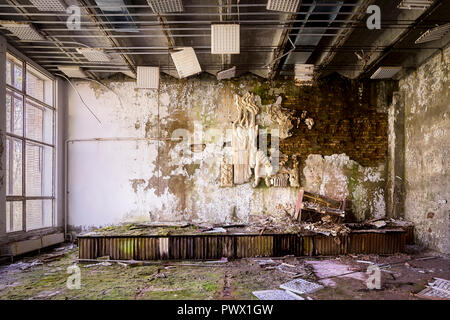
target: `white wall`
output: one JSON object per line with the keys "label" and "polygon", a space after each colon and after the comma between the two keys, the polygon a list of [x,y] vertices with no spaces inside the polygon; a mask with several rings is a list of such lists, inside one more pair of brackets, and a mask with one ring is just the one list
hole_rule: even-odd
{"label": "white wall", "polygon": [[[163,79],[161,83],[159,103],[159,115],[161,122],[161,136],[168,139],[176,129],[183,128],[193,134],[195,125],[203,127],[204,131],[213,130],[218,140],[206,138],[195,143],[205,142],[206,146],[203,152],[194,153],[180,141],[160,141],[159,158],[156,138],[158,134],[158,95],[156,90],[135,89],[135,82],[108,82],[107,84],[115,93],[93,82],[84,81],[76,82],[77,89],[87,104],[101,120],[100,125],[81,102],[75,90],[69,87],[68,98],[69,104],[67,124],[68,149],[68,194],[69,225],[83,229],[125,222],[146,221],[203,221],[215,223],[230,222],[247,222],[251,214],[271,213],[277,210],[294,211],[299,188],[252,188],[249,183],[228,188],[220,188],[220,162],[228,147],[224,147],[224,142],[232,140],[227,134],[235,117],[234,94],[242,95],[246,91],[254,91],[255,80],[240,80],[238,84],[232,82],[222,83],[209,79],[195,78],[187,80]],[[370,173],[343,154],[324,159],[320,173],[318,192],[322,194],[335,189],[336,179],[352,170],[360,171],[354,182],[350,178],[342,182],[341,191],[337,196],[348,196],[356,192],[371,194],[375,187],[382,191],[380,184],[382,177],[371,183]],[[373,213],[377,216],[384,215],[384,199],[381,193],[381,203],[361,204],[361,214]],[[279,127],[267,117],[267,106],[260,105],[261,111],[256,120],[261,126],[270,130]],[[351,189],[361,180],[361,190]],[[304,185],[313,186],[307,175]],[[384,171],[382,166],[372,169],[379,173]]]}

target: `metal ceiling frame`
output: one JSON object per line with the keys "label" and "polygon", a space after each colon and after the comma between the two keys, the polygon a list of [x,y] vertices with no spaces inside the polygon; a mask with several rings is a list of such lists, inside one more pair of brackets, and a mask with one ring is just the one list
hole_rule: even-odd
{"label": "metal ceiling frame", "polygon": [[[242,31],[261,30],[277,30],[279,35],[278,45],[241,47],[243,53],[257,52],[262,53],[272,53],[273,68],[268,77],[273,78],[277,73],[291,36],[296,36],[295,30],[309,31],[301,35],[310,36],[333,37],[335,40],[331,46],[322,46],[291,48],[291,52],[308,52],[321,51],[319,71],[326,68],[337,69],[342,66],[329,66],[337,52],[349,52],[356,49],[343,46],[354,29],[366,28],[361,21],[367,7],[376,0],[361,0],[356,3],[341,4],[342,7],[354,8],[351,12],[345,11],[327,12],[327,14],[335,13],[339,19],[335,19],[325,28],[327,33],[315,33],[314,30],[324,30],[324,26],[305,26],[306,22],[330,23],[329,19],[313,20],[311,16],[324,14],[321,12],[305,11],[305,8],[312,8],[316,6],[336,6],[336,3],[300,3],[296,13],[269,12],[265,11],[257,12],[250,8],[263,8],[267,4],[242,4],[238,2],[233,5],[232,0],[220,2],[216,5],[184,5],[185,8],[217,8],[217,12],[152,13],[149,5],[114,5],[109,8],[129,8],[144,9],[145,12],[130,12],[129,16],[145,18],[134,22],[138,27],[139,34],[120,34],[128,30],[113,28],[112,26],[118,24],[127,24],[127,21],[117,21],[113,24],[104,18],[114,16],[122,16],[122,14],[106,13],[99,10],[105,6],[92,5],[93,0],[78,0],[83,17],[89,17],[92,21],[81,21],[80,25],[88,27],[81,31],[69,30],[59,25],[65,25],[66,21],[44,21],[32,20],[32,17],[44,17],[55,16],[55,13],[35,12],[28,12],[26,8],[36,8],[32,5],[21,5],[15,0],[7,0],[10,5],[0,5],[0,8],[12,8],[18,13],[0,12],[0,16],[11,16],[24,17],[26,22],[31,22],[39,27],[39,31],[44,34],[49,40],[37,41],[17,40],[6,34],[18,48],[24,49],[24,53],[51,68],[59,64],[71,63],[90,69],[107,70],[111,69],[121,71],[125,68],[134,73],[136,72],[135,60],[132,55],[168,55],[169,51],[183,46],[183,41],[175,39],[210,38],[210,24],[219,22],[209,17],[231,18],[238,17]],[[89,47],[89,45],[75,41],[84,38],[89,39],[106,38],[112,46],[106,48],[108,54],[120,56],[125,64],[111,62],[91,64],[74,50],[79,46]],[[153,39],[164,38],[168,41],[166,46],[127,46],[120,43],[122,38],[148,38]],[[382,20],[382,29],[407,29],[416,20]],[[357,49],[373,49],[372,52],[379,52],[409,50],[432,50],[436,48],[402,48],[374,46],[365,46]],[[200,54],[208,54],[211,47],[190,45]],[[262,69],[268,64],[266,63],[251,64],[237,63],[236,66],[255,66]],[[161,70],[175,70],[169,58],[166,65],[160,65]],[[427,25],[415,25],[416,29],[420,28],[427,29],[434,26],[434,21],[427,21]],[[231,63],[231,57],[222,57],[222,67]],[[188,19],[195,16],[207,18],[197,21]],[[248,8],[249,12],[239,12],[239,8]],[[206,67],[216,65],[210,62],[201,65]],[[70,16],[67,14],[58,14],[58,16]],[[192,31],[185,34],[176,32]],[[173,20],[180,16],[182,20]],[[276,21],[271,17],[280,17]],[[85,34],[93,31],[96,34]]]}
{"label": "metal ceiling frame", "polygon": [[[58,49],[69,58],[71,59],[72,63],[76,63],[75,64],[80,62],[79,57],[77,57],[74,53],[68,52],[66,50],[62,44],[64,43],[60,41],[51,37],[52,36],[44,32],[44,34],[54,46]],[[26,9],[17,7],[16,4],[17,4],[16,0],[7,0],[16,11],[20,12],[21,15],[27,19],[27,22],[34,22],[28,17],[28,13]]]}
{"label": "metal ceiling frame", "polygon": [[[89,4],[88,0],[78,0],[79,5],[80,4],[82,9],[86,10],[90,19],[97,25],[98,29],[99,32],[103,34],[106,39],[110,42],[113,47],[119,46],[118,42],[113,38],[111,36],[109,32],[104,30],[102,25],[96,24],[99,20],[97,15],[95,14],[91,8],[85,8],[90,5]],[[123,53],[119,55],[125,63],[133,74],[136,75],[136,67],[133,60],[125,54]],[[109,21],[107,22],[111,24]],[[73,35],[72,37],[69,38],[73,38]]]}
{"label": "metal ceiling frame", "polygon": [[[183,5],[184,8],[209,8],[232,7],[238,7],[242,8],[247,7],[266,7],[266,4],[232,4],[228,5]],[[110,6],[101,6],[104,8],[142,8],[146,9],[146,8],[150,9],[148,5],[114,5]],[[4,7],[8,8],[13,6],[19,8],[35,8],[35,5],[25,5],[20,4],[16,5],[0,5],[0,8]],[[314,5],[325,6],[334,6],[334,4],[324,3],[318,3]],[[100,9],[100,6],[96,5],[90,5],[85,8],[96,8]],[[354,4],[342,4],[345,6],[353,7],[358,5]],[[314,4],[303,4],[302,2],[301,6],[310,6]]]}

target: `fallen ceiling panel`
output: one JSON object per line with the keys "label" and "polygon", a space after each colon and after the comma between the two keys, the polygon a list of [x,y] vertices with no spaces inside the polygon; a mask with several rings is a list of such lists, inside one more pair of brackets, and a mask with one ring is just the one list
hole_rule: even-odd
{"label": "fallen ceiling panel", "polygon": [[442,25],[429,30],[428,30],[419,37],[415,42],[417,44],[424,43],[441,39],[450,31],[450,23],[447,24],[443,25]]}
{"label": "fallen ceiling panel", "polygon": [[171,52],[171,56],[177,70],[179,78],[183,78],[200,73],[202,70],[201,68],[194,50],[192,47],[186,47],[181,50],[175,52]]}
{"label": "fallen ceiling panel", "polygon": [[396,67],[398,66],[393,67],[383,66],[381,68],[380,66],[370,78],[373,79],[389,79],[391,78],[401,70],[401,67]]}

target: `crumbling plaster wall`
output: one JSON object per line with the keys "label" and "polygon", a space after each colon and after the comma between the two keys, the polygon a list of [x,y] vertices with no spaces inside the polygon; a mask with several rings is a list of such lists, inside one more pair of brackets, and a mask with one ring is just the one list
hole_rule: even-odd
{"label": "crumbling plaster wall", "polygon": [[445,253],[450,253],[450,163],[449,159],[450,141],[450,117],[449,74],[450,46],[434,55],[415,71],[400,81],[400,88],[404,98],[405,112],[405,192],[405,217],[415,223],[417,240],[422,244]]}
{"label": "crumbling plaster wall", "polygon": [[[260,129],[279,129],[278,124],[269,120],[266,111],[279,95],[283,97],[282,106],[296,111],[296,118],[304,109],[316,122],[310,131],[303,122],[298,127],[295,120],[291,138],[280,141],[280,150],[287,155],[300,154],[301,185],[307,190],[340,199],[350,198],[357,219],[384,215],[384,202],[387,114],[377,112],[376,108],[356,85],[334,94],[341,83],[324,83],[327,90],[322,100],[317,98],[322,89],[303,89],[293,86],[290,81],[265,82],[255,77],[242,77],[237,80],[219,82],[207,75],[181,80],[165,77],[161,80],[159,98],[156,90],[135,89],[135,81],[112,80],[104,82],[111,90],[93,82],[79,81],[75,84],[83,99],[101,120],[100,125],[82,104],[76,92],[69,87],[68,138],[69,226],[86,228],[123,222],[166,221],[246,222],[251,214],[262,214],[282,210],[293,212],[299,188],[266,188],[262,182],[255,190],[250,183],[226,188],[220,188],[220,162],[224,153],[230,148],[231,137],[226,134],[235,118],[234,94],[242,95],[247,91],[255,93],[261,111],[257,118]],[[188,142],[170,139],[184,134],[184,128],[194,137]],[[161,138],[158,144],[158,130]],[[192,148],[201,150],[194,153]]]}

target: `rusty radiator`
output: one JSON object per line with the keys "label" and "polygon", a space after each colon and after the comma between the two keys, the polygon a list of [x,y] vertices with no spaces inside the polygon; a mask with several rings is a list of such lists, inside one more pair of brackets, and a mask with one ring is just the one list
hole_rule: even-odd
{"label": "rusty radiator", "polygon": [[346,236],[335,237],[319,235],[271,234],[258,235],[254,234],[241,235],[185,235],[163,236],[79,236],[78,241],[80,259],[95,259],[102,256],[107,256],[115,260],[199,260],[218,259],[222,257],[235,258],[260,257],[278,257],[288,255],[300,256],[358,254],[391,254],[404,252],[407,238],[407,232],[403,231],[380,233],[362,232],[352,233]]}

